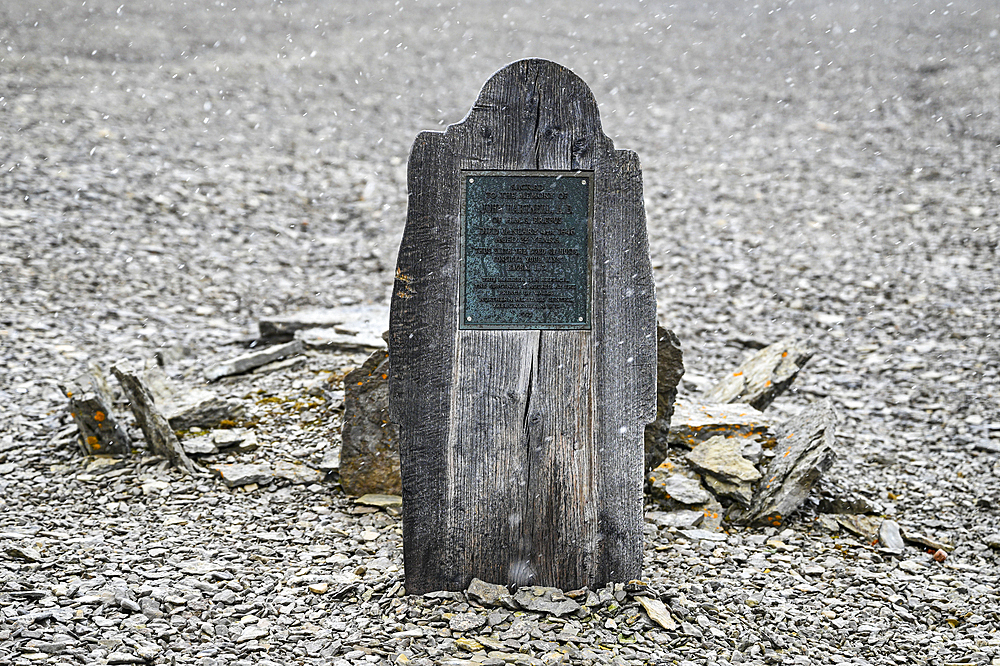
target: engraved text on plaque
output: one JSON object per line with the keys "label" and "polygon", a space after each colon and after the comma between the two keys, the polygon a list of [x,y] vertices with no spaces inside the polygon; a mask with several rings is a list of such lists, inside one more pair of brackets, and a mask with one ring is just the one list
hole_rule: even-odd
{"label": "engraved text on plaque", "polygon": [[514,171],[484,172],[464,171],[463,240],[463,266],[460,319],[460,329],[590,329],[590,281],[589,258],[592,210],[593,172]]}

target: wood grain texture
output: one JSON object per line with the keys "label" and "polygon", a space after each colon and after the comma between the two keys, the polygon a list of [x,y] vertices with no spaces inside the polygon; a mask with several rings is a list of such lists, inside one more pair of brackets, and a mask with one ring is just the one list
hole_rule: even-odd
{"label": "wood grain texture", "polygon": [[[639,163],[634,153],[616,150],[601,129],[597,105],[587,85],[567,69],[545,60],[524,60],[502,69],[486,83],[467,119],[443,133],[421,133],[410,154],[407,223],[400,251],[390,318],[390,416],[399,425],[404,502],[404,562],[408,592],[464,588],[473,577],[500,583],[553,585],[567,589],[638,577],[641,565],[643,429],[655,416],[655,304],[648,254]],[[595,179],[591,289],[593,308],[592,331],[458,330],[459,231],[462,170],[591,170]]]}

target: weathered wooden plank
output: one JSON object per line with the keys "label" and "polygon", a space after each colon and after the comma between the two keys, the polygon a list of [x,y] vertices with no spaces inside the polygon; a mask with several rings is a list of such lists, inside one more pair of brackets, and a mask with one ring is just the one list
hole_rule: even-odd
{"label": "weathered wooden plank", "polygon": [[[541,584],[572,588],[638,576],[641,561],[643,429],[655,416],[655,309],[649,265],[638,161],[633,153],[616,150],[601,130],[598,109],[589,88],[568,70],[548,61],[527,59],[502,69],[486,84],[468,117],[442,134],[421,133],[410,155],[407,224],[400,252],[390,322],[391,416],[400,427],[404,506],[404,558],[407,590],[463,589],[473,577],[509,584]],[[592,330],[462,330],[458,328],[462,170],[553,171],[581,170],[581,178],[595,179],[591,248]]]}
{"label": "weathered wooden plank", "polygon": [[595,390],[599,398],[595,403],[595,445],[599,453],[598,493],[599,501],[598,516],[602,545],[596,576],[599,581],[620,580],[639,577],[642,558],[642,490],[643,446],[634,444],[643,440],[645,426],[655,418],[656,338],[655,296],[649,259],[640,167],[636,154],[629,151],[617,151],[600,161],[607,167],[595,169],[596,187],[604,196],[601,207],[595,206],[594,259],[595,274],[594,307]]}
{"label": "weathered wooden plank", "polygon": [[456,550],[456,578],[465,586],[465,572],[473,572],[481,579],[503,582],[525,574],[529,545],[522,537],[523,524],[531,517],[523,508],[528,491],[529,457],[525,444],[526,422],[534,386],[540,331],[459,330],[451,407],[448,486],[449,492],[451,547]]}
{"label": "weathered wooden plank", "polygon": [[593,441],[593,368],[592,333],[588,331],[541,331],[531,402],[528,407],[528,477],[526,536],[530,547],[528,560],[530,569],[543,584],[572,590],[594,577],[597,551],[600,545],[597,532],[596,475],[599,457]]}
{"label": "weathered wooden plank", "polygon": [[[459,173],[450,145],[440,133],[425,132],[417,137],[409,158],[407,223],[399,251],[390,316],[390,417],[400,426],[401,488],[406,499],[403,512],[404,560],[408,588],[414,591],[457,586],[461,581],[442,578],[442,573],[455,568],[440,560],[449,557],[448,535],[440,528],[449,514],[446,455],[454,349],[455,313],[457,306],[459,192],[457,188]],[[455,187],[438,186],[455,181]]]}

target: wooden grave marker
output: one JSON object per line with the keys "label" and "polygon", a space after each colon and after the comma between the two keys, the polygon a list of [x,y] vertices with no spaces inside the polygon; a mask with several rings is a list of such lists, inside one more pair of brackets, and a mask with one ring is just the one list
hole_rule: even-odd
{"label": "wooden grave marker", "polygon": [[543,59],[520,60],[500,70],[486,83],[466,120],[442,132],[422,132],[408,157],[408,215],[398,259],[390,319],[390,418],[400,427],[405,581],[409,593],[465,589],[473,576],[496,584],[591,588],[640,577],[643,528],[643,433],[655,416],[656,368],[656,310],[649,258],[639,162],[634,152],[618,150],[602,132],[597,104],[588,86],[568,69]]}

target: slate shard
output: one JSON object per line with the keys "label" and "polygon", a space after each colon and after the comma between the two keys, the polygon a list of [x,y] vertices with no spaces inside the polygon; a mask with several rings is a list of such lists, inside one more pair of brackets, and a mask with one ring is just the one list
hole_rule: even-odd
{"label": "slate shard", "polygon": [[62,390],[69,400],[69,411],[78,428],[80,445],[84,455],[119,455],[128,453],[132,445],[131,438],[112,412],[113,399],[104,382],[100,380],[92,373],[86,373],[62,386]]}
{"label": "slate shard", "polygon": [[121,361],[112,367],[112,372],[118,380],[129,403],[138,424],[151,451],[170,460],[173,464],[192,474],[201,475],[192,460],[187,456],[165,417],[158,409],[150,391],[142,378],[142,373],[125,361]]}
{"label": "slate shard", "polygon": [[878,536],[880,545],[886,550],[897,554],[902,552],[905,547],[905,543],[900,531],[899,525],[894,520],[886,519],[880,524]]}
{"label": "slate shard", "polygon": [[738,437],[747,441],[756,440],[766,449],[772,448],[776,441],[771,419],[752,406],[742,403],[725,404],[719,403],[692,403],[686,399],[676,401],[669,433],[669,446],[692,448],[715,436]]}
{"label": "slate shard", "polygon": [[802,505],[813,486],[830,467],[835,459],[834,436],[837,417],[832,401],[826,398],[786,422],[774,455],[758,485],[749,509],[737,522],[745,523],[779,525]]}
{"label": "slate shard", "polygon": [[205,429],[216,428],[222,421],[237,419],[242,413],[242,407],[225,400],[213,391],[201,387],[179,386],[167,376],[160,366],[148,361],[142,373],[142,378],[150,391],[157,406],[166,418],[173,430],[188,430],[195,427]]}
{"label": "slate shard", "polygon": [[351,338],[362,339],[379,338],[388,328],[388,308],[384,305],[356,305],[324,309],[313,309],[259,320],[258,326],[261,339],[270,342],[286,342],[292,340],[297,331],[324,329],[331,334],[342,336],[345,341]]}
{"label": "slate shard", "polygon": [[215,381],[224,377],[244,373],[274,361],[286,358],[302,352],[304,346],[302,342],[298,340],[292,341],[249,352],[211,366],[204,371],[205,378],[209,381]]}
{"label": "slate shard", "polygon": [[699,479],[695,476],[687,476],[681,473],[659,467],[649,474],[651,489],[663,495],[665,499],[671,500],[683,505],[701,505],[711,500],[709,493],[703,488]]}
{"label": "slate shard", "polygon": [[526,586],[518,589],[513,596],[513,600],[516,605],[525,610],[543,613],[556,616],[566,615],[575,612],[581,608],[580,604],[574,600],[569,598],[560,590],[556,588],[540,586]]}
{"label": "slate shard", "polygon": [[704,402],[727,403],[746,403],[758,410],[762,411],[790,386],[801,369],[814,353],[803,344],[795,339],[789,338],[764,348],[743,363],[730,375],[711,388],[703,397]]}

